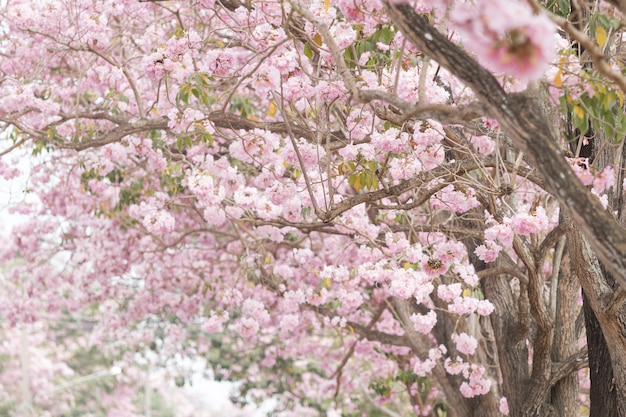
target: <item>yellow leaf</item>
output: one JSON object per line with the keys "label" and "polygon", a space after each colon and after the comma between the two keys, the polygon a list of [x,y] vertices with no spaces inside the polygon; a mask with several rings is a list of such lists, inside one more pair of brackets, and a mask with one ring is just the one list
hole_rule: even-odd
{"label": "yellow leaf", "polygon": [[324,0],[324,8],[326,12],[329,9],[330,1],[331,0]]}
{"label": "yellow leaf", "polygon": [[597,26],[596,31],[596,39],[598,43],[598,45],[603,49],[607,41],[608,35],[605,29],[601,26]]}
{"label": "yellow leaf", "polygon": [[563,71],[559,70],[556,75],[553,82],[556,87],[561,87],[562,85],[562,72]]}
{"label": "yellow leaf", "polygon": [[268,112],[268,116],[273,117],[276,115],[277,107],[274,101],[270,101]]}
{"label": "yellow leaf", "polygon": [[322,46],[323,42],[321,35],[319,33],[315,33],[313,40],[317,46]]}
{"label": "yellow leaf", "polygon": [[271,258],[268,254],[268,256],[266,256],[265,261],[266,264],[270,264],[271,262]]}
{"label": "yellow leaf", "polygon": [[324,286],[329,289],[331,288],[331,282],[330,278],[324,278],[323,281]]}
{"label": "yellow leaf", "polygon": [[472,292],[471,289],[467,288],[463,290],[463,295],[464,297],[468,297],[472,296]]}
{"label": "yellow leaf", "polygon": [[574,113],[579,119],[583,119],[584,117],[584,110],[579,106],[576,105],[573,107],[573,111]]}

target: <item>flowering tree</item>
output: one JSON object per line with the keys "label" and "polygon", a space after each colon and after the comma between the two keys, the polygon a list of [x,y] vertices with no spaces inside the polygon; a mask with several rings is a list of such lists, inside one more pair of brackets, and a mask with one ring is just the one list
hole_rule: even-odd
{"label": "flowering tree", "polygon": [[626,80],[621,73],[622,3],[502,0],[392,1],[367,0],[311,1],[211,1],[67,0],[5,3],[1,6],[0,123],[3,129],[0,172],[7,179],[17,176],[25,154],[31,163],[27,196],[12,209],[28,217],[2,249],[2,260],[22,260],[12,268],[10,284],[21,289],[1,303],[4,321],[11,326],[33,325],[52,316],[90,319],[92,344],[127,361],[127,374],[139,351],[163,365],[184,357],[208,359],[216,377],[241,380],[241,402],[275,396],[284,415],[571,416],[590,404],[592,416],[626,415],[626,312],[626,234],[622,226]]}

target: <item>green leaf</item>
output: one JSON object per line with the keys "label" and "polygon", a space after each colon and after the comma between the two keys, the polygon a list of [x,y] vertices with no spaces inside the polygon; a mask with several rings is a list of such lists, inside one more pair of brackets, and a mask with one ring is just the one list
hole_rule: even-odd
{"label": "green leaf", "polygon": [[304,56],[305,56],[310,59],[313,59],[313,48],[312,50],[310,43],[309,45],[308,43],[304,45]]}

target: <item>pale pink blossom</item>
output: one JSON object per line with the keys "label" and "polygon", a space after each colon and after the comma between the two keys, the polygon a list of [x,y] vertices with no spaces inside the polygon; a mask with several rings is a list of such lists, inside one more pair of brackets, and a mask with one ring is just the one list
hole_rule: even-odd
{"label": "pale pink blossom", "polygon": [[468,369],[463,372],[468,381],[461,383],[460,390],[462,395],[467,398],[471,398],[480,395],[486,394],[491,388],[492,381],[483,377],[485,370],[482,366],[473,365]]}
{"label": "pale pink blossom", "polygon": [[[554,41],[555,25],[543,14],[536,15],[527,3],[519,1],[507,1],[501,0],[493,1],[481,0],[473,4],[466,3],[458,5],[454,8],[451,17],[452,22],[465,39],[464,46],[472,50],[495,71],[513,75],[525,81],[540,79],[555,56],[556,48]],[[499,16],[496,18],[490,18],[486,16]]]}
{"label": "pale pink blossom", "polygon": [[485,240],[484,244],[479,246],[475,249],[475,253],[478,257],[478,258],[487,263],[493,262],[496,260],[499,253],[502,249],[502,247],[493,241],[489,240]]}
{"label": "pale pink blossom", "polygon": [[514,236],[514,232],[512,228],[509,224],[496,224],[485,230],[485,239],[493,241],[497,241],[502,244],[504,248],[511,248],[513,243]]}
{"label": "pale pink blossom", "polygon": [[431,332],[437,322],[437,317],[435,312],[432,310],[425,314],[417,314],[413,313],[410,318],[411,321],[415,330],[416,331],[423,334],[427,334]]}
{"label": "pale pink blossom", "polygon": [[495,308],[492,303],[488,300],[479,300],[476,308],[476,312],[480,315],[483,316],[487,316],[491,314],[494,310]]}
{"label": "pale pink blossom", "polygon": [[499,405],[499,411],[506,416],[510,415],[509,414],[509,409],[508,402],[506,397],[502,397],[500,400]]}
{"label": "pale pink blossom", "polygon": [[435,367],[436,366],[436,362],[429,358],[423,361],[417,359],[415,364],[413,368],[414,373],[419,376],[424,377],[430,373]]}
{"label": "pale pink blossom", "polygon": [[246,338],[254,335],[258,333],[260,327],[258,322],[254,318],[248,317],[242,317],[235,325],[235,331],[241,336]]}
{"label": "pale pink blossom", "polygon": [[457,356],[455,360],[448,358],[444,361],[444,367],[449,374],[454,375],[458,375],[467,370],[469,366],[469,364],[463,361],[462,357]]}
{"label": "pale pink blossom", "polygon": [[535,213],[521,212],[512,217],[511,222],[511,227],[515,233],[525,236],[529,236],[532,234],[538,233],[546,230],[549,222],[544,208],[540,206],[536,208]]}
{"label": "pale pink blossom", "polygon": [[472,336],[465,333],[456,334],[455,332],[451,337],[455,344],[458,351],[465,354],[469,355],[473,355],[478,345],[478,341]]}
{"label": "pale pink blossom", "polygon": [[279,328],[280,326],[281,331],[288,331],[286,332],[292,331],[297,327],[299,323],[299,319],[298,315],[294,314],[287,314],[282,317],[280,321]]}
{"label": "pale pink blossom", "polygon": [[448,311],[460,315],[466,315],[474,313],[478,309],[479,300],[475,298],[471,297],[464,297],[460,298],[456,298],[453,303],[448,305]]}
{"label": "pale pink blossom", "polygon": [[593,192],[594,190],[598,195],[612,187],[615,181],[615,176],[613,167],[609,165],[596,174],[593,183]]}
{"label": "pale pink blossom", "polygon": [[151,233],[157,234],[161,235],[169,233],[174,229],[175,225],[175,219],[171,214],[164,210],[157,210],[149,213],[145,216],[142,223],[147,230]]}
{"label": "pale pink blossom", "polygon": [[443,301],[448,303],[461,296],[462,290],[462,285],[459,283],[455,283],[453,284],[447,284],[449,285],[443,284],[439,285],[437,289],[437,296]]}

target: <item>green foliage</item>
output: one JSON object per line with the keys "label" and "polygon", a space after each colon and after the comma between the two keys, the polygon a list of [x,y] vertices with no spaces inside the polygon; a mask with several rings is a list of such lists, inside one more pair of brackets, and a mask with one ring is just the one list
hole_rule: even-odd
{"label": "green foliage", "polygon": [[620,91],[591,79],[587,82],[594,94],[584,93],[578,100],[573,100],[568,96],[561,97],[561,105],[564,112],[571,111],[573,127],[578,130],[581,136],[586,135],[591,127],[594,132],[602,134],[603,137],[616,144],[621,143],[626,135],[626,115],[623,111],[624,103],[624,94]]}
{"label": "green foliage", "polygon": [[250,97],[235,95],[231,98],[230,104],[229,111],[236,114],[240,114],[244,118],[249,118],[253,117],[255,107]]}
{"label": "green foliage", "polygon": [[389,51],[382,51],[377,48],[377,43],[381,43],[386,45],[390,44],[396,33],[392,26],[382,26],[377,29],[370,37],[358,40],[350,47],[345,49],[344,56],[347,64],[352,67],[356,67],[362,55],[367,52],[371,53],[365,65],[367,67],[376,67],[385,66],[390,63],[391,59]]}
{"label": "green foliage", "polygon": [[378,168],[378,163],[374,161],[366,161],[358,156],[357,161],[350,161],[341,163],[338,168],[339,173],[351,173],[348,177],[348,182],[356,191],[360,191],[362,189],[376,190],[379,186],[379,179],[377,174]]}
{"label": "green foliage", "polygon": [[184,105],[190,105],[190,97],[194,97],[197,102],[202,104],[207,107],[209,107],[217,101],[216,97],[212,93],[213,90],[210,83],[211,82],[216,80],[206,72],[197,72],[189,78],[185,83],[181,84],[176,98],[176,102],[179,106]]}
{"label": "green foliage", "polygon": [[545,0],[541,2],[544,3],[545,8],[549,10],[549,11],[562,17],[568,17],[570,13],[570,4],[569,0]]}

